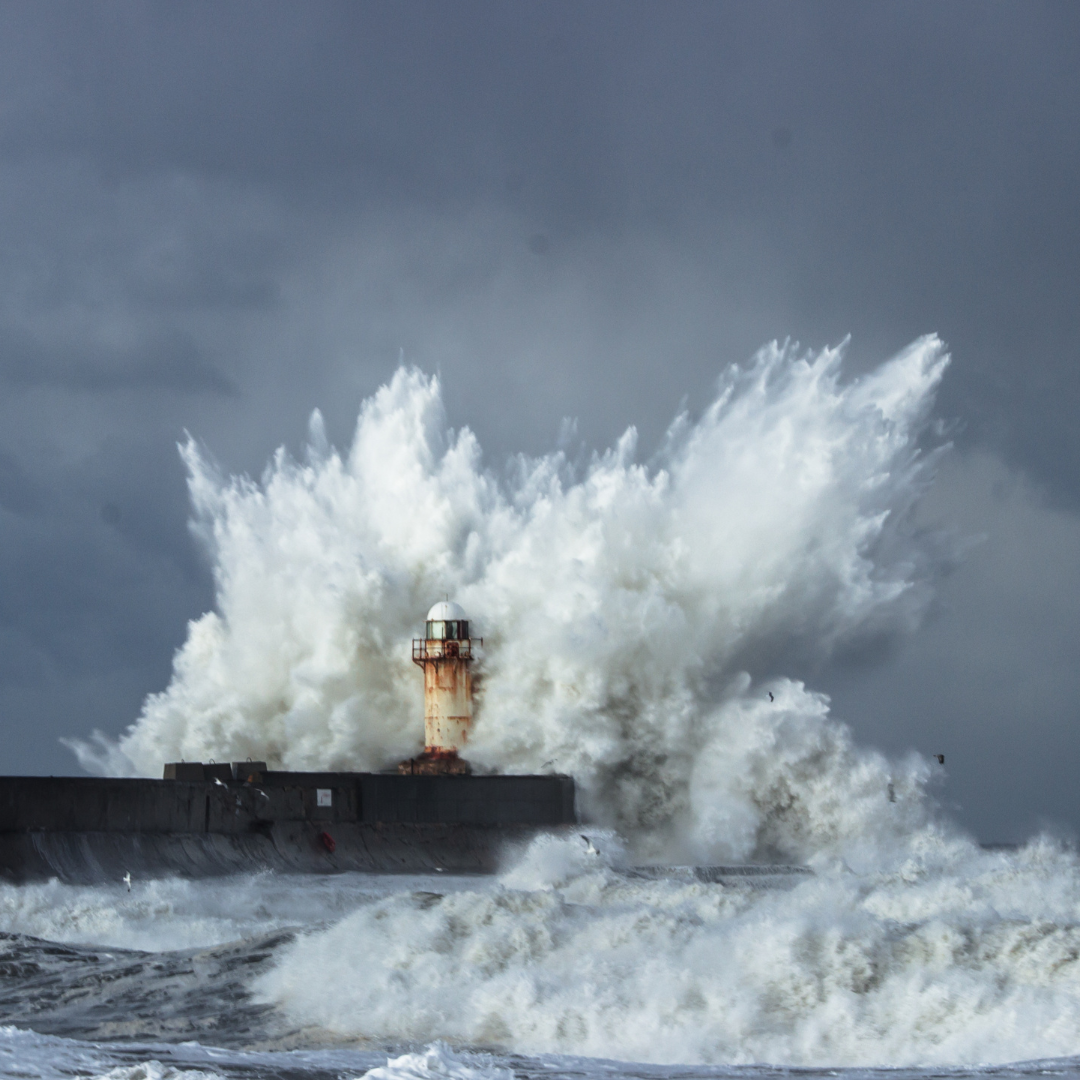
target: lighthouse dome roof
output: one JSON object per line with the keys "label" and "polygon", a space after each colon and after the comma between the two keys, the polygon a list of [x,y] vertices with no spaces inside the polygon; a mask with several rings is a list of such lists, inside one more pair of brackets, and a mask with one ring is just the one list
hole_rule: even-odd
{"label": "lighthouse dome roof", "polygon": [[427,621],[459,621],[467,618],[465,611],[460,605],[449,601],[442,601],[435,604],[427,614]]}

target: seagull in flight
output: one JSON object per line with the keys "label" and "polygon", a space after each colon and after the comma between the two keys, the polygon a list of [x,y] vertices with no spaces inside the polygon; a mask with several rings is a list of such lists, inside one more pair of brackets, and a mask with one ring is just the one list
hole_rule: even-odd
{"label": "seagull in flight", "polygon": [[132,877],[130,871],[127,871],[122,879],[125,883],[127,887],[127,891],[130,892],[132,885]]}

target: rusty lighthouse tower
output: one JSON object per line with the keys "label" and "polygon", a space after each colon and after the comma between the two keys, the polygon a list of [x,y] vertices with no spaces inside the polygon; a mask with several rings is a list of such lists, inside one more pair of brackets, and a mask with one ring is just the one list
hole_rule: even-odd
{"label": "rusty lighthouse tower", "polygon": [[467,740],[472,719],[472,668],[474,639],[470,638],[469,622],[464,610],[457,604],[447,600],[435,604],[427,614],[424,638],[412,641],[412,659],[424,671],[425,731],[425,747],[423,755],[400,763],[398,772],[416,774],[464,775],[470,773],[470,767],[460,754]]}

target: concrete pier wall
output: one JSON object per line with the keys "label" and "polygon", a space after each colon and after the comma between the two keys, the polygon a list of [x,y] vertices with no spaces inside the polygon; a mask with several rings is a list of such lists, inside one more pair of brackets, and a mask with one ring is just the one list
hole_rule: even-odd
{"label": "concrete pier wall", "polygon": [[117,879],[125,874],[199,876],[264,869],[288,872],[408,871],[494,872],[509,847],[521,846],[539,831],[570,829],[575,821],[573,779],[559,776],[407,776],[378,774],[252,772],[252,780],[153,780],[149,779],[0,777],[0,875],[12,881],[56,877],[73,883]]}

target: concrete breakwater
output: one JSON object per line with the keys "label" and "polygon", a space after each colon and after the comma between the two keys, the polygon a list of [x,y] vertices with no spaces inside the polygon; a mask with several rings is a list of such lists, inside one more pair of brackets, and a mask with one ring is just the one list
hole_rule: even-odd
{"label": "concrete breakwater", "polygon": [[184,763],[168,767],[175,779],[0,777],[0,874],[9,880],[58,879],[73,882],[115,880],[127,874],[202,876],[266,869],[288,872],[494,872],[507,851],[526,842],[539,831],[557,831],[575,825],[574,781],[564,776],[417,776],[363,773],[292,773],[267,771],[261,763],[249,762],[237,766]]}

